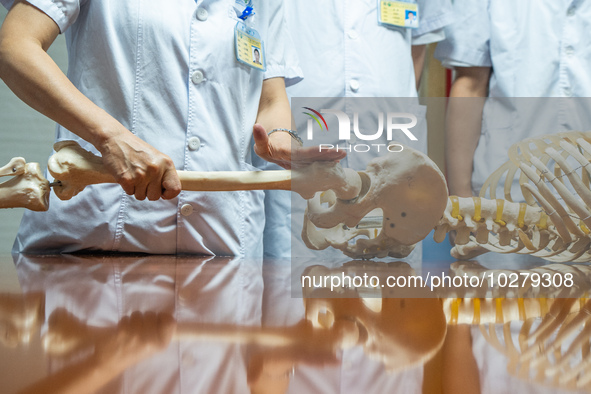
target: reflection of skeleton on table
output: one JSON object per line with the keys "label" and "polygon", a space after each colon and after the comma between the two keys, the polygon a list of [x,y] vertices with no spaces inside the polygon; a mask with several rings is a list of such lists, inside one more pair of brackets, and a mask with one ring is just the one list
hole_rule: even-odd
{"label": "reflection of skeleton on table", "polygon": [[[441,298],[411,299],[389,298],[388,291],[382,288],[343,288],[340,292],[319,287],[305,289],[306,317],[320,327],[329,327],[336,321],[353,321],[361,327],[362,337],[367,339],[364,345],[371,347],[371,337],[381,338],[376,356],[392,367],[396,365],[407,367],[417,362],[426,362],[434,358],[439,350],[443,348],[444,358],[455,358],[453,353],[458,350],[446,342],[469,341],[469,334],[461,326],[476,326],[485,340],[495,349],[507,357],[507,372],[525,381],[566,389],[591,389],[591,373],[587,370],[591,362],[591,301],[588,297],[591,278],[591,267],[579,264],[554,264],[527,270],[503,270],[504,274],[515,273],[572,273],[573,285],[567,288],[559,288],[541,298],[512,298],[498,289],[494,298],[470,298],[469,292],[459,299],[449,295]],[[371,262],[352,262],[340,268],[330,269],[320,266],[310,267],[306,273],[320,277],[327,275],[339,275],[342,271],[351,276],[365,272],[383,277],[394,272],[403,273],[394,266],[383,265],[368,271],[375,264]],[[498,274],[501,270],[489,270],[475,263],[453,263],[452,268],[454,274],[485,277],[493,271]],[[390,345],[384,346],[386,336],[397,345],[396,351],[390,352]],[[468,371],[455,371],[454,375],[469,380]],[[512,328],[520,327],[517,337],[512,336]],[[529,297],[537,296],[530,288]],[[333,298],[321,298],[324,293]],[[472,391],[450,391],[455,392],[476,392]],[[442,368],[451,367],[444,364]]]}

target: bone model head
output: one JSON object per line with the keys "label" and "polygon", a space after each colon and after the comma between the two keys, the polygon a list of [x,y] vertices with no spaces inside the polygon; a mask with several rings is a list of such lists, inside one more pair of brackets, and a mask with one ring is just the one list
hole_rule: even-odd
{"label": "bone model head", "polygon": [[[308,247],[318,250],[331,246],[341,250],[348,256],[355,258],[367,258],[391,256],[396,257],[404,257],[412,251],[413,245],[426,237],[440,219],[446,207],[448,194],[445,179],[438,167],[426,155],[406,146],[402,152],[391,153],[373,160],[369,163],[365,171],[359,172],[361,187],[358,197],[352,200],[342,200],[331,190],[317,194],[309,201],[302,234],[302,238]],[[366,227],[358,224],[367,216],[366,223],[374,218],[376,223]]]}
{"label": "bone model head", "polygon": [[11,179],[0,184],[0,208],[27,208],[34,211],[47,211],[49,204],[49,183],[42,174],[40,167],[38,163],[26,163],[23,158],[19,157],[12,159],[8,164],[0,168],[0,176],[14,176]]}
{"label": "bone model head", "polygon": [[74,141],[62,141],[54,144],[55,154],[51,156],[48,162],[48,171],[59,183],[54,186],[54,191],[58,198],[64,200],[68,200],[84,189],[87,185],[101,183],[111,183],[116,181],[106,170],[101,158],[82,148]]}

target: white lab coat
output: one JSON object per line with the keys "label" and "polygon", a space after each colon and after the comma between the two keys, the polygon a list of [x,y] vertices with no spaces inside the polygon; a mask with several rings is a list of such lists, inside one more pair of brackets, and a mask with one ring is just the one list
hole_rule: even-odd
{"label": "white lab coat", "polygon": [[[299,122],[297,117],[303,109],[294,107],[294,98],[308,97],[325,98],[324,104],[318,104],[319,108],[344,109],[353,120],[353,109],[337,98],[385,97],[402,99],[393,105],[378,99],[365,106],[365,110],[371,109],[372,116],[364,118],[365,123],[379,112],[376,107],[388,111],[398,110],[412,113],[418,117],[419,122],[413,130],[419,141],[412,141],[402,136],[397,141],[426,153],[427,147],[426,109],[418,103],[414,69],[411,53],[411,46],[436,42],[444,38],[443,27],[452,21],[451,2],[447,0],[418,1],[420,9],[420,25],[418,29],[393,28],[379,25],[377,1],[373,0],[304,0],[286,3],[286,14],[289,27],[304,75],[303,81],[288,88],[288,94],[292,100],[292,111],[300,134],[304,133],[307,124]],[[313,257],[334,260],[344,257],[341,252],[332,250],[306,252],[301,240],[302,219],[305,203],[298,195],[285,192],[270,191],[266,193],[267,224],[265,230],[265,256],[276,257]],[[342,162],[342,166],[364,171],[367,164],[377,154],[357,153],[352,152]],[[332,135],[323,139],[322,143],[338,144],[336,136]],[[371,121],[362,125],[370,130],[378,129]],[[375,143],[387,143],[384,137]],[[314,105],[323,100],[315,99]],[[292,249],[286,248],[291,242]],[[350,143],[361,142],[354,139]],[[416,257],[420,262],[420,253]]]}
{"label": "white lab coat", "polygon": [[[111,1],[29,0],[32,4],[50,16],[65,34],[70,57],[68,77],[80,91],[137,135],[172,158],[178,170],[209,171],[252,171],[250,145],[263,79],[286,76],[288,84],[299,77],[297,66],[287,64],[286,59],[290,46],[285,43],[283,2],[274,0],[254,0],[255,13],[252,23],[264,40],[267,69],[264,73],[241,64],[235,59],[234,28],[238,21],[233,0],[197,1]],[[259,256],[262,252],[262,233],[264,224],[263,191],[251,191],[215,193],[184,192],[171,201],[139,201],[125,194],[119,185],[92,185],[69,201],[60,201],[52,195],[48,213],[26,212],[14,246],[15,251],[38,252],[71,252],[88,249],[169,254],[184,253],[219,255]],[[77,136],[58,125],[57,140],[80,140]],[[88,143],[80,141],[85,149],[94,150]],[[5,6],[10,7],[12,0],[1,0]]]}
{"label": "white lab coat", "polygon": [[454,5],[457,21],[445,28],[446,39],[438,44],[435,55],[448,67],[492,67],[493,72],[489,83],[489,99],[485,105],[480,140],[474,156],[474,167],[472,182],[474,192],[478,193],[486,178],[503,163],[508,160],[507,151],[511,145],[526,138],[572,130],[591,130],[590,102],[580,97],[591,97],[591,36],[587,33],[591,28],[591,2],[584,0],[526,0],[517,2],[506,0],[455,0]]}

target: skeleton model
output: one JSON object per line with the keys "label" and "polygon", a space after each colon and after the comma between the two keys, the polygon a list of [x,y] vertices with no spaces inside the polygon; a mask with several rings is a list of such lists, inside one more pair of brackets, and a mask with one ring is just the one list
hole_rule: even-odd
{"label": "skeleton model", "polygon": [[[591,133],[570,132],[528,139],[512,146],[509,151],[510,160],[488,178],[479,197],[469,198],[447,197],[447,190],[441,187],[443,176],[439,171],[433,171],[434,164],[424,156],[407,148],[399,157],[411,163],[410,175],[397,163],[391,169],[383,165],[379,170],[388,169],[387,174],[381,173],[372,179],[390,179],[386,182],[403,184],[405,179],[414,179],[407,184],[409,194],[404,194],[400,188],[382,188],[380,182],[374,182],[367,195],[386,196],[400,214],[373,211],[370,217],[359,221],[348,220],[338,224],[325,222],[318,219],[319,206],[324,203],[358,217],[358,213],[368,213],[362,197],[356,204],[346,204],[330,193],[318,194],[308,204],[308,214],[305,220],[303,238],[307,245],[315,250],[332,246],[339,249],[352,258],[401,257],[408,255],[422,234],[426,234],[435,227],[435,241],[442,242],[447,232],[457,230],[456,245],[452,251],[453,258],[466,259],[488,252],[531,254],[548,260],[560,262],[591,261],[590,245],[591,211],[591,191],[589,186],[591,150]],[[411,224],[406,239],[387,230],[393,215],[398,221],[403,212]],[[514,203],[511,192],[514,179],[518,179],[526,203]],[[504,186],[504,199],[496,199],[496,186]],[[366,174],[376,174],[377,165],[373,162],[368,167]],[[437,211],[442,198],[448,202],[444,210]],[[330,216],[327,208],[319,215]],[[425,168],[431,168],[430,177],[425,174]],[[414,156],[403,156],[408,150]],[[424,199],[414,197],[418,195],[429,196]],[[434,215],[439,220],[432,224]]]}
{"label": "skeleton model", "polygon": [[[458,235],[452,255],[457,258],[469,258],[489,251],[530,254],[557,262],[575,262],[590,261],[591,195],[589,184],[591,149],[591,133],[569,132],[528,139],[514,145],[509,150],[510,160],[493,173],[486,181],[479,197],[466,199],[450,197],[447,208],[441,221],[436,228],[435,239],[440,242],[447,231],[457,230]],[[514,203],[511,189],[514,179],[518,179],[526,203]],[[504,186],[504,199],[496,199],[497,186]],[[483,199],[487,193],[494,200]]]}
{"label": "skeleton model", "polygon": [[[308,247],[318,250],[333,246],[352,258],[406,257],[416,244],[435,228],[435,240],[441,242],[449,231],[457,231],[456,245],[451,254],[457,258],[470,258],[489,251],[505,253],[526,253],[554,261],[590,261],[591,191],[589,187],[591,150],[591,133],[570,132],[525,140],[511,147],[509,154],[510,160],[489,177],[479,198],[448,197],[444,176],[427,156],[410,148],[372,160],[364,172],[342,168],[338,163],[318,163],[293,171],[237,172],[178,172],[184,190],[215,191],[266,189],[294,190],[309,202],[301,236]],[[18,159],[1,169],[0,175],[17,175],[13,179],[1,185],[0,207],[22,206],[37,210],[46,210],[49,185],[60,199],[70,199],[90,184],[116,181],[105,170],[100,158],[81,148],[73,140],[55,144],[56,154],[51,157],[47,167],[56,181],[50,185],[41,177],[38,165]],[[511,186],[517,177],[526,203],[514,203],[511,194]],[[496,199],[496,189],[504,177],[504,199]]]}

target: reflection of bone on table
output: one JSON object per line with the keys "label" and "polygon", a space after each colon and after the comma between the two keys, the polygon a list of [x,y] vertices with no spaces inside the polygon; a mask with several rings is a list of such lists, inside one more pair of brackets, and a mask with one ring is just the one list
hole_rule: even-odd
{"label": "reflection of bone on table", "polygon": [[26,163],[23,158],[18,157],[12,159],[8,164],[0,168],[0,176],[13,176],[13,178],[0,184],[0,208],[16,208],[21,207],[36,211],[47,211],[49,202],[49,183],[43,176],[39,164],[35,163]]}
{"label": "reflection of bone on table", "polygon": [[[525,380],[534,380],[544,385],[569,389],[584,388],[591,389],[591,374],[588,369],[591,364],[591,349],[589,343],[591,336],[591,301],[587,299],[522,299],[497,298],[493,299],[444,299],[444,308],[447,316],[451,316],[451,324],[476,324],[486,341],[509,359],[507,367],[509,373]],[[522,321],[521,327],[516,343],[511,333],[511,322]],[[502,323],[502,335],[498,335],[496,326]],[[541,319],[539,326],[533,324]]]}
{"label": "reflection of bone on table", "polygon": [[[589,370],[591,362],[589,342],[591,338],[591,302],[588,298],[550,299],[545,298],[535,299],[448,299],[444,300],[444,307],[447,313],[453,316],[451,324],[465,323],[478,325],[483,336],[494,348],[508,357],[509,361],[507,368],[509,373],[526,380],[534,379],[544,385],[571,389],[580,388],[591,388],[591,374]],[[516,344],[511,334],[511,322],[523,321]],[[498,336],[495,326],[502,323],[502,335]],[[541,319],[539,326],[533,324]]]}
{"label": "reflection of bone on table", "polygon": [[[325,347],[336,350],[336,346],[349,347],[357,343],[359,336],[357,326],[339,325],[333,329],[321,329],[315,328],[310,324],[300,323],[294,326],[282,327],[255,327],[224,324],[181,322],[176,325],[173,339],[178,341],[227,343],[249,345],[277,349],[282,348],[306,346],[313,343],[320,347]],[[103,338],[110,336],[117,330],[117,326],[107,327],[99,327],[87,325],[63,309],[55,311],[49,319],[48,328],[42,339],[45,351],[53,355],[62,356],[91,347]]]}

